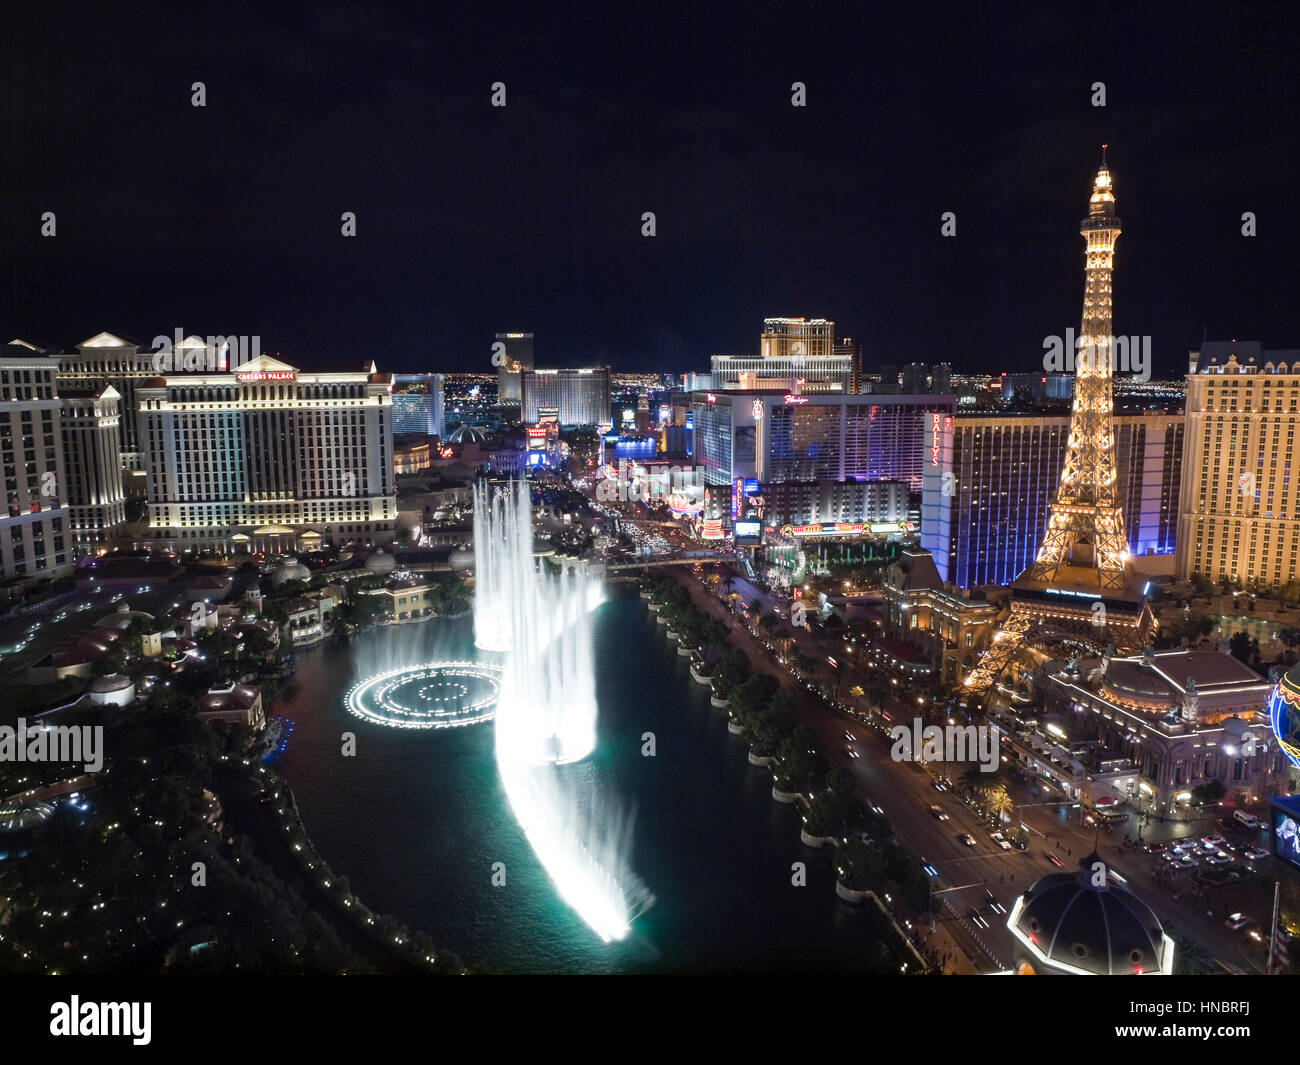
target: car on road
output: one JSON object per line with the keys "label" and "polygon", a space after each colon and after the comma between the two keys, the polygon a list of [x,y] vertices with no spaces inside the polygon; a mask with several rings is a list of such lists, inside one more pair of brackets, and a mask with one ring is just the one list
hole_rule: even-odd
{"label": "car on road", "polygon": [[1058,867],[1063,867],[1064,864],[1058,856],[1049,851],[1043,851],[1048,860],[1054,865]]}
{"label": "car on road", "polygon": [[989,908],[993,912],[1000,914],[1007,914],[1006,908],[998,899],[991,890],[986,889],[985,894],[985,898]]}
{"label": "car on road", "polygon": [[67,611],[60,611],[53,616],[53,621],[58,622],[65,620],[68,616]]}
{"label": "car on road", "polygon": [[1201,842],[1203,849],[1217,851],[1222,850],[1226,845],[1227,840],[1220,836],[1212,836],[1202,838]]}
{"label": "car on road", "polygon": [[979,928],[986,929],[990,927],[988,922],[979,912],[976,908],[972,906],[968,910],[967,916],[969,920]]}
{"label": "car on road", "polygon": [[1231,856],[1223,852],[1212,854],[1205,858],[1206,863],[1213,865],[1219,865],[1230,864],[1233,860]]}
{"label": "car on road", "polygon": [[949,819],[949,815],[937,804],[932,804],[928,807],[931,813],[938,821],[945,821]]}
{"label": "car on road", "polygon": [[848,741],[853,741],[854,737],[853,733],[849,730],[844,730],[844,739]]}
{"label": "car on road", "polygon": [[930,877],[935,878],[939,877],[938,876],[937,870],[923,855],[920,860],[923,871],[927,873]]}
{"label": "car on road", "polygon": [[848,756],[855,759],[860,757],[860,754],[852,744],[846,746],[845,750]]}
{"label": "car on road", "polygon": [[931,785],[933,789],[939,792],[943,792],[947,790],[943,783],[938,778],[932,781]]}
{"label": "car on road", "polygon": [[1009,851],[1011,848],[1011,844],[1004,836],[1001,832],[993,832],[990,837],[993,842],[1003,851]]}
{"label": "car on road", "polygon": [[1228,916],[1224,923],[1226,927],[1232,930],[1240,930],[1251,923],[1252,918],[1241,912],[1237,912]]}
{"label": "car on road", "polygon": [[1168,848],[1166,844],[1159,842],[1151,842],[1146,845],[1145,849],[1147,853],[1154,854],[1158,854],[1166,852]]}
{"label": "car on road", "polygon": [[960,833],[957,838],[967,847],[973,847],[977,844],[975,838],[969,833]]}
{"label": "car on road", "polygon": [[1260,860],[1270,856],[1270,852],[1266,850],[1258,848],[1245,850],[1242,856],[1248,860]]}

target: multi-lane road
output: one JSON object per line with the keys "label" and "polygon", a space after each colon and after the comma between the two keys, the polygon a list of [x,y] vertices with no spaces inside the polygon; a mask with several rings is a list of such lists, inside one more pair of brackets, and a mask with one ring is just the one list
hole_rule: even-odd
{"label": "multi-lane road", "polygon": [[[1078,871],[1080,859],[1096,848],[1107,868],[1153,908],[1170,934],[1185,932],[1211,955],[1249,971],[1263,969],[1264,953],[1242,933],[1225,928],[1224,915],[1235,910],[1259,910],[1254,917],[1268,919],[1262,909],[1267,877],[1249,886],[1235,886],[1199,893],[1189,874],[1183,873],[1172,888],[1159,887],[1154,875],[1159,860],[1136,847],[1123,848],[1121,835],[1079,826],[1079,812],[1067,799],[1032,782],[1013,783],[1009,789],[1016,804],[1015,819],[1030,829],[1027,848],[1003,850],[990,838],[993,829],[951,791],[935,791],[934,782],[942,764],[929,767],[893,759],[888,735],[837,712],[810,693],[776,663],[769,649],[745,629],[699,581],[680,573],[697,604],[715,616],[733,620],[736,641],[757,668],[773,673],[796,698],[803,720],[818,733],[833,764],[846,766],[854,773],[863,795],[883,809],[900,841],[935,870],[934,888],[943,906],[939,914],[950,937],[969,955],[976,970],[992,971],[1012,963],[1014,941],[1005,921],[1015,897],[1045,874]],[[796,637],[807,644],[808,653],[825,655],[825,642],[801,631]],[[888,711],[895,721],[910,717],[906,692]],[[769,600],[737,575],[734,586],[749,603],[751,597]],[[1205,824],[1177,827],[1187,836],[1219,831]],[[936,804],[947,817],[941,821],[930,810]],[[949,767],[955,780],[968,766]],[[990,904],[985,892],[991,892],[997,904]]]}

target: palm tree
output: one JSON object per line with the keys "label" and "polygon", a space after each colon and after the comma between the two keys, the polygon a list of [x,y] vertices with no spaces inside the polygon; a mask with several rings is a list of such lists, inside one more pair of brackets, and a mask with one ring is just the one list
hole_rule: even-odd
{"label": "palm tree", "polygon": [[1014,803],[1005,786],[1000,783],[995,783],[985,800],[985,805],[998,823],[1002,822],[1004,816],[1014,808]]}
{"label": "palm tree", "polygon": [[1219,971],[1213,959],[1200,943],[1185,934],[1181,933],[1173,936],[1175,942],[1174,971],[1176,975],[1205,975],[1214,973]]}

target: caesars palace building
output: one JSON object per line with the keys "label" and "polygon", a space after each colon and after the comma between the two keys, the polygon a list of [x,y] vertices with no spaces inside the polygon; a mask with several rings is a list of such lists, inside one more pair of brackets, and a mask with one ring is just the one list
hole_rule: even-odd
{"label": "caesars palace building", "polygon": [[283,553],[359,541],[382,544],[392,542],[397,515],[393,465],[392,375],[377,373],[372,362],[369,373],[301,373],[294,367],[263,355],[224,373],[156,377],[141,381],[137,391],[138,437],[148,478],[150,545],[180,552],[189,549]]}

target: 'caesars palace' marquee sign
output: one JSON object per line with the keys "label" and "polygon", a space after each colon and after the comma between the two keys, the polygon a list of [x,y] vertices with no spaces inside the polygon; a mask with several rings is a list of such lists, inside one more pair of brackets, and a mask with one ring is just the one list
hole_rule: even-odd
{"label": "'caesars palace' marquee sign", "polygon": [[240,383],[252,383],[268,381],[296,381],[296,371],[251,371],[236,374],[236,380]]}

